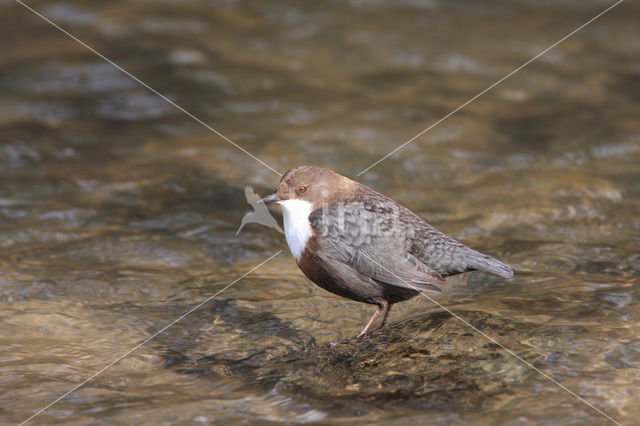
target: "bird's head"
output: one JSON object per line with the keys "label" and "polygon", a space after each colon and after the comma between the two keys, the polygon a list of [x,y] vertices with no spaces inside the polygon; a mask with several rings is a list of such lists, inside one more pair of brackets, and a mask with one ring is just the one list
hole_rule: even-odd
{"label": "bird's head", "polygon": [[282,178],[274,194],[268,196],[261,199],[260,203],[268,203],[277,202],[283,206],[290,204],[294,204],[288,202],[301,202],[308,203],[311,211],[321,208],[323,204],[330,204],[351,192],[357,183],[330,170],[315,166],[301,166],[287,172]]}

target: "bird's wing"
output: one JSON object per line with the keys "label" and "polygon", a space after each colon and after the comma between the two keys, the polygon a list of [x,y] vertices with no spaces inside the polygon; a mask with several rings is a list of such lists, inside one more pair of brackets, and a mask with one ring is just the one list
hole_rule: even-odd
{"label": "bird's wing", "polygon": [[[406,236],[400,227],[382,222],[378,228],[367,226],[368,222],[361,214],[363,207],[356,205],[351,208],[342,206],[343,210],[340,214],[344,221],[340,223],[330,221],[325,218],[331,216],[331,210],[326,217],[319,210],[312,213],[309,218],[311,224],[324,235],[317,248],[324,256],[346,264],[357,272],[366,276],[373,280],[390,285],[417,290],[442,291],[437,287],[444,282],[442,276],[427,266],[406,249]],[[380,212],[374,212],[373,220],[384,218]],[[353,213],[358,210],[358,214]]]}
{"label": "bird's wing", "polygon": [[421,290],[441,292],[438,286],[444,283],[443,278],[434,271],[430,269],[411,254],[407,253],[404,257],[400,258],[386,259],[375,259],[373,255],[367,254],[363,251],[357,250],[351,264],[354,269],[376,281],[396,286],[420,291]]}
{"label": "bird's wing", "polygon": [[428,291],[441,292],[439,285],[444,284],[444,279],[409,253],[404,259],[393,259],[390,263],[389,259],[375,259],[371,256],[358,251],[354,253],[351,259],[347,260],[343,253],[337,253],[334,249],[320,249],[319,255],[333,263],[339,263],[343,264],[351,269],[360,276],[366,277],[377,282],[399,287],[420,291]]}

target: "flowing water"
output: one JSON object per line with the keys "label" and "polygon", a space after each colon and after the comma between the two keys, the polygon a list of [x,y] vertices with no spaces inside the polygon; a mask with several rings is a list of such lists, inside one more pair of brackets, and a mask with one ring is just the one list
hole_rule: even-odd
{"label": "flowing water", "polygon": [[[463,323],[463,319],[622,424],[637,424],[640,417],[640,59],[639,4],[626,1],[357,179],[410,207],[441,230],[514,265],[517,272],[511,281],[475,272],[447,279],[444,295],[431,295],[451,313],[422,296],[394,307],[388,327],[367,341],[353,340],[375,308],[336,297],[311,284],[298,270],[278,231],[252,223],[235,236],[244,213],[251,210],[244,197],[245,184],[264,196],[276,187],[280,177],[13,0],[0,0],[0,423],[18,424],[277,252],[284,251],[33,419],[32,423],[114,424],[259,423],[373,423],[612,424],[607,418]],[[355,178],[356,174],[612,4],[606,1],[407,1],[289,2],[177,0],[99,2],[32,0],[28,4],[280,172],[311,162]]]}

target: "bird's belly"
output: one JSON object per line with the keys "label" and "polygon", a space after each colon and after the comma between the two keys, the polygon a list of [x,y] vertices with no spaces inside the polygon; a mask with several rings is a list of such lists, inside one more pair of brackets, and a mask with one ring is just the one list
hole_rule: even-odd
{"label": "bird's belly", "polygon": [[315,266],[314,268],[309,268],[304,266],[304,254],[298,265],[303,273],[314,283],[325,290],[342,297],[365,303],[376,304],[382,297],[382,292],[373,286],[369,289],[365,288],[366,284],[359,280],[345,280],[344,278],[333,273],[329,270]]}
{"label": "bird's belly", "polygon": [[376,282],[358,273],[346,265],[342,264],[327,264],[325,261],[305,250],[297,263],[302,272],[313,282],[320,287],[336,295],[360,302],[378,305],[384,300],[394,303],[412,298],[419,292]]}

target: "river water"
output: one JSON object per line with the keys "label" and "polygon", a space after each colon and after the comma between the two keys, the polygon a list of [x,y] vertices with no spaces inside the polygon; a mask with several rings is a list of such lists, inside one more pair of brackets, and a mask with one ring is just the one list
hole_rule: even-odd
{"label": "river water", "polygon": [[[513,264],[517,272],[511,281],[475,272],[447,279],[444,295],[430,295],[450,313],[422,296],[394,307],[388,327],[369,340],[353,340],[375,308],[333,296],[309,282],[297,268],[279,232],[253,223],[235,233],[249,207],[243,192],[247,184],[264,196],[276,187],[279,176],[13,0],[0,0],[0,371],[0,423],[20,423],[212,295],[224,291],[32,419],[30,423],[112,424],[369,423],[612,424],[599,410],[622,424],[637,424],[640,413],[640,125],[640,40],[638,3],[624,2],[357,179],[411,208],[435,226],[470,245]],[[175,0],[90,2],[28,1],[33,8],[280,172],[304,164],[322,165],[354,178],[356,174],[614,3],[605,1],[402,1],[292,2]],[[518,355],[518,359],[462,322],[461,318]],[[223,288],[280,250],[280,254],[228,288]],[[585,401],[541,375],[542,371]]]}

